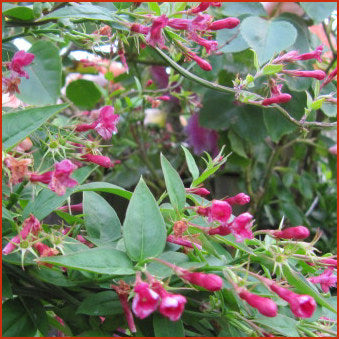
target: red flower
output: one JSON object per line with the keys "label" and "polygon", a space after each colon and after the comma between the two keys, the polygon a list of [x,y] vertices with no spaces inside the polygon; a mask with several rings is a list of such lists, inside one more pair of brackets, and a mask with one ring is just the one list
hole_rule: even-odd
{"label": "red flower", "polygon": [[160,295],[161,299],[159,307],[159,312],[163,315],[170,319],[171,321],[175,321],[179,320],[184,310],[185,305],[187,301],[185,297],[179,294],[173,294],[169,293],[163,288],[159,282],[152,283],[153,290]]}
{"label": "red flower", "polygon": [[298,77],[309,77],[314,78],[318,80],[322,80],[326,77],[326,73],[325,72],[320,70],[308,71],[290,70],[283,70],[282,72],[288,75]]}
{"label": "red flower", "polygon": [[89,154],[86,154],[82,156],[83,159],[89,162],[97,164],[100,166],[107,168],[114,167],[115,163],[111,161],[111,159],[110,158],[106,156]]}
{"label": "red flower", "polygon": [[277,316],[277,306],[271,299],[253,294],[248,291],[242,288],[239,294],[240,298],[244,299],[248,304],[255,308],[262,314],[265,316],[269,317],[273,317]]}
{"label": "red flower", "polygon": [[14,250],[18,247],[14,244],[19,244],[21,240],[22,239],[26,239],[29,234],[37,235],[41,229],[41,227],[40,223],[36,217],[32,214],[31,213],[30,217],[24,220],[22,229],[17,236],[13,237],[7,245],[3,248],[2,253],[5,255],[9,254]]}
{"label": "red flower", "polygon": [[197,188],[186,188],[186,193],[190,193],[198,195],[202,197],[210,195],[210,193],[207,189],[203,188],[199,188],[199,187]]}
{"label": "red flower", "polygon": [[95,122],[95,126],[94,128],[98,133],[100,135],[106,140],[111,138],[113,134],[117,133],[117,129],[116,126],[119,120],[120,116],[115,114],[114,113],[114,107],[110,106],[103,106],[105,107],[101,108],[98,120]]}
{"label": "red flower", "polygon": [[53,171],[51,180],[49,184],[49,188],[60,196],[65,194],[66,192],[66,188],[68,187],[72,187],[76,186],[79,182],[69,177],[72,173],[77,167],[69,160],[66,159],[62,161],[55,164],[55,170]]}
{"label": "red flower", "polygon": [[187,55],[199,65],[199,67],[206,71],[210,71],[212,70],[212,66],[205,60],[199,57],[199,56],[192,52],[188,52]]}
{"label": "red flower", "polygon": [[222,225],[217,227],[211,228],[208,230],[208,234],[210,235],[218,235],[225,236],[231,233],[231,230],[229,226],[227,225]]}
{"label": "red flower", "polygon": [[167,26],[168,22],[168,17],[167,19],[166,15],[161,15],[153,20],[153,22],[149,32],[147,35],[146,40],[147,43],[152,46],[155,47],[157,46],[161,48],[167,48],[164,44],[164,38],[162,34],[162,29]]}
{"label": "red flower", "polygon": [[137,23],[135,23],[131,25],[130,30],[133,32],[140,33],[145,35],[149,33],[150,29],[151,28]]}
{"label": "red flower", "polygon": [[148,283],[141,281],[140,276],[141,275],[137,275],[135,284],[134,289],[135,295],[132,302],[132,309],[135,315],[141,319],[143,319],[147,317],[157,309],[159,302],[160,297],[158,293],[157,293],[151,289]]}
{"label": "red flower", "polygon": [[223,284],[222,279],[218,275],[212,274],[208,274],[200,272],[191,272],[186,270],[182,270],[179,274],[181,278],[191,283],[202,287],[210,291],[217,291],[221,289]]}
{"label": "red flower", "polygon": [[250,196],[249,196],[244,193],[240,193],[236,195],[235,196],[224,199],[224,201],[228,202],[231,205],[237,204],[238,205],[244,205],[250,202]]}
{"label": "red flower", "polygon": [[21,77],[29,78],[29,76],[27,72],[23,70],[23,67],[30,65],[34,59],[35,55],[31,53],[27,53],[24,51],[19,51],[14,54],[14,55],[8,67],[11,70],[16,73]]}
{"label": "red flower", "polygon": [[263,106],[267,106],[273,104],[275,104],[286,103],[290,101],[292,97],[290,94],[285,93],[281,93],[281,94],[264,99],[261,103]]}
{"label": "red flower", "polygon": [[208,218],[209,222],[215,221],[219,221],[221,223],[226,223],[229,219],[232,213],[232,209],[229,203],[225,201],[219,200],[213,200],[212,203],[211,207],[209,209]]}
{"label": "red flower", "polygon": [[32,182],[40,182],[45,184],[49,184],[52,178],[53,172],[54,171],[49,171],[42,174],[38,174],[32,173],[30,175],[30,179],[28,179]]}
{"label": "red flower", "polygon": [[211,23],[208,27],[208,29],[213,30],[228,29],[232,29],[239,25],[240,21],[239,19],[231,17],[215,21]]}
{"label": "red flower", "polygon": [[232,233],[235,237],[237,242],[241,242],[245,239],[253,239],[253,234],[251,230],[252,225],[253,221],[252,222],[253,217],[251,214],[246,212],[236,217],[230,225],[230,229]]}
{"label": "red flower", "polygon": [[329,292],[329,288],[331,287],[335,287],[335,286],[337,283],[337,276],[333,274],[333,270],[331,269],[325,269],[325,271],[321,274],[318,276],[316,276],[308,278],[309,281],[315,284],[320,283],[322,289],[325,293]]}
{"label": "red flower", "polygon": [[286,239],[303,239],[307,238],[310,234],[309,230],[306,227],[302,226],[297,226],[296,227],[292,227],[279,231],[281,230],[276,230],[271,232],[271,233],[274,237]]}

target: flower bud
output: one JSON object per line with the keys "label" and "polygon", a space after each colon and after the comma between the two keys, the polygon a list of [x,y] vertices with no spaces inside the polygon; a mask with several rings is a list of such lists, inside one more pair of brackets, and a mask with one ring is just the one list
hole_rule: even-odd
{"label": "flower bud", "polygon": [[326,73],[325,72],[321,70],[307,71],[289,70],[283,70],[282,72],[288,75],[298,77],[309,77],[314,78],[318,80],[322,80],[326,77]]}
{"label": "flower bud", "polygon": [[244,193],[240,193],[235,196],[224,199],[224,201],[228,202],[231,205],[237,204],[238,205],[244,205],[250,202],[250,196],[249,196]]}
{"label": "flower bud", "polygon": [[210,193],[207,189],[203,188],[186,188],[186,193],[190,193],[198,195],[202,197],[210,195]]}
{"label": "flower bud", "polygon": [[199,56],[192,52],[189,52],[188,55],[191,59],[195,61],[200,67],[201,68],[206,71],[210,71],[212,70],[212,66],[205,60],[199,57]]}
{"label": "flower bud", "polygon": [[240,21],[239,19],[231,17],[224,19],[215,21],[210,24],[208,28],[211,30],[230,29],[232,29],[239,25]]}
{"label": "flower bud", "polygon": [[77,204],[76,204],[68,206],[66,205],[67,206],[62,206],[57,209],[64,212],[68,212],[70,210],[72,212],[82,212],[83,210],[83,204],[81,203]]}
{"label": "flower bud", "polygon": [[307,238],[310,234],[309,230],[306,227],[302,226],[297,226],[296,227],[292,227],[279,231],[281,230],[276,230],[271,233],[274,237],[286,239],[296,239],[301,240]]}
{"label": "flower bud", "polygon": [[186,270],[184,270],[183,274],[180,275],[181,278],[191,283],[202,287],[210,291],[217,291],[221,289],[223,284],[222,279],[218,275],[212,274],[207,274],[200,272],[190,272]]}
{"label": "flower bud", "polygon": [[253,294],[248,291],[244,289],[243,288],[239,294],[240,298],[244,299],[248,304],[255,308],[263,315],[269,317],[273,317],[277,316],[277,306],[271,299]]}
{"label": "flower bud", "polygon": [[83,159],[87,161],[98,165],[107,168],[109,168],[114,166],[111,161],[109,157],[104,156],[100,155],[86,154],[82,156]]}
{"label": "flower bud", "polygon": [[36,174],[34,173],[30,174],[30,176],[29,180],[32,182],[40,182],[45,184],[49,184],[51,180],[53,173],[53,171],[49,171],[42,174]]}
{"label": "flower bud", "polygon": [[208,230],[208,234],[210,235],[218,235],[225,236],[231,233],[231,229],[226,225],[222,225],[217,227],[211,228]]}
{"label": "flower bud", "polygon": [[292,97],[291,95],[286,93],[281,93],[283,94],[279,94],[279,95],[264,99],[261,103],[263,106],[267,106],[273,104],[286,103],[290,101]]}
{"label": "flower bud", "polygon": [[322,55],[323,46],[318,46],[314,51],[307,53],[302,54],[297,56],[296,59],[297,60],[304,60],[315,59],[319,61],[320,62],[322,62],[321,53]]}
{"label": "flower bud", "polygon": [[[201,245],[183,238],[184,237],[175,237],[174,235],[170,235],[168,236],[167,237],[167,242],[173,243],[176,244],[190,248],[194,248],[195,245],[200,250],[202,249]],[[194,247],[193,245],[194,243]]]}

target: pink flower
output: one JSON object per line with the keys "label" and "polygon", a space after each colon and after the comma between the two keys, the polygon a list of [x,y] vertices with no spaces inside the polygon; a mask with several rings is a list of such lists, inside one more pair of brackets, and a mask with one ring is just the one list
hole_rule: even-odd
{"label": "pink flower", "polygon": [[194,7],[187,11],[189,15],[190,14],[196,14],[200,12],[202,12],[208,9],[210,6],[219,7],[221,6],[221,3],[219,2],[201,2],[198,6]]}
{"label": "pink flower", "polygon": [[153,84],[153,80],[151,79],[149,79],[146,84],[146,87],[148,87],[152,85]]}
{"label": "pink flower", "polygon": [[322,80],[326,77],[326,73],[325,72],[320,70],[308,71],[290,70],[283,70],[282,72],[288,75],[298,77],[309,77],[314,78],[318,80]]}
{"label": "pink flower", "polygon": [[196,213],[202,216],[208,216],[210,208],[211,207],[207,207],[199,206],[196,209]]}
{"label": "pink flower", "polygon": [[200,272],[192,272],[185,270],[182,269],[180,276],[183,279],[191,283],[202,287],[210,291],[217,291],[221,289],[223,284],[222,279],[218,275],[212,274],[208,274]]}
{"label": "pink flower", "polygon": [[328,149],[331,154],[336,155],[337,155],[337,144],[333,146],[332,146]]}
{"label": "pink flower", "polygon": [[119,48],[118,53],[118,54],[120,58],[120,60],[123,66],[124,66],[127,72],[129,68],[126,60],[124,48],[122,47],[123,48]]}
{"label": "pink flower", "polygon": [[75,127],[75,131],[80,132],[84,132],[89,130],[93,130],[96,126],[96,123],[93,123],[89,124],[79,124]]}
{"label": "pink flower", "polygon": [[150,31],[150,27],[145,26],[137,23],[135,23],[131,25],[130,29],[132,32],[144,34],[145,35],[149,33]]}
{"label": "pink flower", "polygon": [[141,275],[137,275],[135,284],[134,289],[135,295],[132,302],[132,309],[135,315],[141,319],[143,319],[147,317],[157,309],[160,299],[160,295],[151,289],[148,283],[141,281],[140,276]]}
{"label": "pink flower", "polygon": [[322,60],[321,55],[323,50],[323,46],[318,46],[315,50],[309,53],[305,53],[297,56],[296,59],[297,60],[304,60],[315,59],[320,62],[322,62]]}
{"label": "pink flower", "polygon": [[98,165],[107,168],[114,167],[115,163],[111,161],[111,159],[110,158],[106,156],[89,154],[86,154],[82,156],[83,159],[87,161]]}
{"label": "pink flower", "polygon": [[309,281],[315,284],[320,283],[322,289],[325,293],[329,292],[329,288],[331,287],[335,287],[337,283],[337,276],[333,274],[333,270],[331,269],[325,269],[323,273],[321,275],[308,278],[308,282]]}
{"label": "pink flower", "polygon": [[164,44],[164,38],[162,34],[162,29],[167,26],[168,22],[168,17],[167,19],[166,15],[161,15],[153,20],[153,22],[149,32],[146,37],[146,42],[150,45],[154,47],[159,46],[157,47],[163,48],[167,48]]}
{"label": "pink flower", "polygon": [[299,239],[299,240],[307,238],[310,234],[309,230],[306,227],[302,226],[298,226],[294,227],[290,227],[280,231],[281,230],[276,230],[271,232],[271,233],[274,237],[286,239]]}
{"label": "pink flower", "polygon": [[11,70],[16,73],[21,77],[29,78],[29,76],[27,72],[23,70],[23,67],[30,65],[34,59],[35,55],[31,53],[27,53],[24,51],[19,51],[14,54],[14,55],[8,67]]}
{"label": "pink flower", "polygon": [[211,206],[209,210],[208,217],[209,222],[215,221],[219,221],[221,223],[225,224],[229,219],[232,213],[232,208],[228,202],[220,200],[213,200]]}
{"label": "pink flower", "polygon": [[213,30],[228,29],[232,29],[239,25],[240,21],[239,19],[231,17],[215,21],[211,23],[208,27],[208,29]]}
{"label": "pink flower", "polygon": [[41,228],[40,222],[38,220],[32,213],[30,217],[24,220],[22,229],[17,236],[13,237],[3,249],[2,252],[5,256],[9,254],[15,250],[17,246],[15,245],[20,243],[21,239],[23,240],[26,239],[29,234],[37,235],[40,232]]}
{"label": "pink flower", "polygon": [[337,267],[337,261],[336,259],[328,258],[321,258],[320,263],[330,266],[335,267]]}
{"label": "pink flower", "polygon": [[99,117],[97,121],[94,123],[96,124],[94,129],[98,132],[98,134],[102,136],[105,140],[107,140],[111,138],[113,133],[117,133],[116,123],[117,124],[118,123],[120,116],[115,114],[114,113],[114,107],[110,106],[104,106],[100,111]]}
{"label": "pink flower", "polygon": [[49,184],[51,180],[53,175],[53,171],[49,171],[42,174],[38,174],[32,173],[30,175],[30,179],[28,179],[32,182],[40,182],[45,184]]}
{"label": "pink flower", "polygon": [[259,312],[265,316],[269,317],[273,317],[277,316],[277,306],[271,299],[253,294],[248,291],[242,288],[239,294],[240,298],[244,299],[247,303],[258,310]]}
{"label": "pink flower", "polygon": [[267,106],[273,104],[275,104],[286,103],[290,101],[292,97],[290,94],[285,93],[281,93],[281,94],[264,99],[261,103],[263,106]]}
{"label": "pink flower", "polygon": [[210,195],[210,193],[207,189],[203,188],[196,187],[198,188],[186,188],[186,193],[190,193],[198,195],[202,197]]}
{"label": "pink flower", "polygon": [[[195,245],[200,250],[202,249],[201,245],[183,238],[184,237],[176,237],[173,235],[168,235],[167,237],[167,241],[171,243],[177,244],[183,246],[190,248],[194,248]],[[193,245],[194,243],[194,247]]]}
{"label": "pink flower", "polygon": [[316,308],[316,303],[312,296],[306,295],[300,295],[293,292],[274,283],[270,282],[269,285],[270,289],[277,294],[283,299],[289,303],[292,312],[296,317],[305,318],[311,318]]}
{"label": "pink flower", "polygon": [[213,19],[210,15],[206,14],[198,14],[191,22],[189,25],[188,30],[190,32],[195,32],[196,30],[203,31],[207,30],[209,29],[209,25]]}
{"label": "pink flower", "polygon": [[11,174],[10,181],[11,184],[15,185],[23,181],[24,177],[25,178],[29,175],[28,166],[31,164],[32,160],[30,159],[17,159],[13,157],[10,156],[4,159],[5,166],[6,165],[9,169]]}
{"label": "pink flower", "polygon": [[212,70],[212,66],[205,60],[200,57],[194,53],[192,52],[188,52],[187,55],[188,55],[190,59],[194,60],[199,66],[201,68],[206,71],[210,71]]}
{"label": "pink flower", "polygon": [[10,74],[12,75],[8,78],[3,77],[2,82],[2,93],[7,93],[11,95],[15,94],[16,93],[20,93],[20,91],[18,87],[21,81],[19,77],[13,76],[13,74]]}
{"label": "pink flower", "polygon": [[237,242],[241,242],[245,239],[253,239],[253,234],[251,230],[252,225],[253,221],[252,222],[253,217],[251,214],[246,212],[236,217],[230,225],[230,228],[232,233],[235,237]]}
{"label": "pink flower", "polygon": [[77,204],[76,204],[68,206],[67,205],[65,206],[59,207],[58,210],[66,212],[70,211],[69,210],[73,212],[82,212],[83,210],[83,204],[81,203]]}
{"label": "pink flower", "polygon": [[204,47],[205,47],[207,54],[209,54],[214,51],[218,49],[218,42],[213,40],[208,40],[201,37],[195,33],[192,33],[190,36],[191,39],[200,45]]}
{"label": "pink flower", "polygon": [[227,225],[220,225],[220,226],[212,228],[209,229],[208,232],[209,235],[218,235],[225,236],[231,233],[231,230],[229,226]]}
{"label": "pink flower", "polygon": [[60,196],[65,194],[66,192],[66,188],[68,187],[72,187],[76,186],[79,182],[69,177],[72,173],[77,167],[69,160],[66,159],[62,161],[55,164],[55,169],[53,172],[51,180],[49,184],[49,188]]}
{"label": "pink flower", "polygon": [[250,196],[249,196],[244,193],[240,193],[235,196],[224,199],[224,201],[228,202],[231,205],[236,205],[234,204],[240,205],[244,205],[250,202]]}
{"label": "pink flower", "polygon": [[321,85],[320,88],[322,88],[332,81],[335,76],[337,76],[337,66],[326,78]]}
{"label": "pink flower", "polygon": [[179,320],[184,310],[185,305],[187,301],[185,297],[179,294],[173,294],[169,293],[163,288],[159,282],[152,283],[153,290],[160,295],[161,299],[159,307],[159,312],[163,315],[170,319],[171,321],[175,321]]}

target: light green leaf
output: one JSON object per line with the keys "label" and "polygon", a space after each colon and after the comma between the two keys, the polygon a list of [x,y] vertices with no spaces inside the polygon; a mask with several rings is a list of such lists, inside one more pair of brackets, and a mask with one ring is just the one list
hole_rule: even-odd
{"label": "light green leaf", "polygon": [[259,314],[255,317],[254,321],[259,324],[269,327],[273,331],[288,337],[299,337],[299,334],[296,327],[298,323],[296,320],[281,314],[278,314],[277,316],[270,318],[271,317],[266,317],[260,314]]}
{"label": "light green leaf", "polygon": [[260,65],[261,65],[268,61],[276,54],[291,46],[295,41],[297,36],[297,32],[295,28],[291,23],[283,21],[268,21],[258,17],[252,16],[244,19],[240,26],[241,33],[246,42],[257,52]]}
{"label": "light green leaf", "polygon": [[134,273],[133,267],[132,263],[125,253],[114,249],[111,247],[96,247],[66,255],[40,258],[39,261],[46,262],[55,265],[77,270],[97,273],[101,274],[118,275],[129,275]]}
{"label": "light green leaf", "polygon": [[170,199],[171,203],[175,209],[180,210],[184,208],[186,200],[186,195],[185,188],[179,175],[166,158],[161,154],[161,165],[165,180],[166,186]]}
{"label": "light green leaf", "polygon": [[155,337],[172,337],[170,338],[179,337],[185,337],[184,327],[182,322],[179,318],[179,320],[175,322],[171,321],[167,318],[159,314],[154,314],[153,319],[153,325],[154,329]]}
{"label": "light green leaf", "polygon": [[57,105],[35,108],[30,108],[23,110],[17,111],[3,115],[2,136],[3,148],[7,150],[23,140],[55,114],[65,109],[69,105],[65,104]]}
{"label": "light green leaf", "polygon": [[283,69],[283,65],[279,64],[268,64],[268,65],[264,67],[263,72],[264,75],[270,75],[275,74],[279,72]]}
{"label": "light green leaf", "polygon": [[190,172],[193,180],[197,179],[199,176],[199,170],[197,166],[193,156],[186,147],[182,146],[181,146],[184,151],[187,165]]}
{"label": "light green leaf", "polygon": [[25,103],[38,106],[51,104],[55,104],[60,96],[61,84],[61,58],[59,55],[59,49],[52,43],[48,41],[39,41],[32,45],[32,47],[27,51],[34,54],[35,56],[33,63],[25,68],[27,71],[30,77],[29,79],[21,78],[21,84],[19,85],[20,93],[16,96]]}
{"label": "light green leaf", "polygon": [[248,14],[262,16],[266,16],[267,14],[262,4],[258,2],[224,2],[221,10],[224,15],[229,16],[235,16],[237,17],[241,15]]}
{"label": "light green leaf", "polygon": [[2,15],[6,16],[12,19],[15,19],[25,21],[30,21],[34,19],[34,13],[32,8],[28,7],[20,6],[15,6],[11,7],[10,8],[11,4],[6,4],[7,8],[3,10]]}
{"label": "light green leaf", "polygon": [[159,208],[152,194],[145,183],[141,177],[141,179],[136,187],[128,206],[123,227],[123,236],[127,253],[132,260],[138,261],[145,258],[159,255],[164,250],[166,239],[166,230],[164,221]]}
{"label": "light green leaf", "polygon": [[84,192],[83,197],[84,221],[88,236],[99,239],[103,241],[111,242],[117,239],[121,236],[121,224],[119,219],[116,213],[112,207],[108,204],[106,200],[96,193],[92,192]]}
{"label": "light green leaf", "polygon": [[88,191],[105,192],[113,194],[118,195],[129,200],[132,196],[132,193],[128,191],[123,188],[116,185],[104,182],[92,182],[90,183],[81,185],[75,188],[77,193],[78,192],[83,191]]}
{"label": "light green leaf", "polygon": [[316,22],[320,22],[322,21],[332,14],[337,8],[337,3],[335,2],[300,2],[301,7],[302,7],[309,16]]}
{"label": "light green leaf", "polygon": [[157,2],[148,2],[148,4],[150,11],[154,12],[155,14],[159,16],[161,15],[161,11],[159,6]]}

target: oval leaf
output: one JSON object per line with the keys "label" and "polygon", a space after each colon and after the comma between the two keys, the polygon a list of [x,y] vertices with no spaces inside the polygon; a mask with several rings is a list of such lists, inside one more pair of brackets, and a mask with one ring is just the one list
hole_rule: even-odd
{"label": "oval leaf", "polygon": [[155,337],[185,337],[183,324],[181,320],[174,322],[159,314],[155,314],[153,317],[153,325],[154,329]]}
{"label": "oval leaf", "polygon": [[142,178],[141,178],[134,192],[127,209],[126,216],[123,227],[123,236],[127,253],[132,260],[138,261],[145,258],[159,255],[164,250],[166,239],[166,230],[164,221],[159,208],[152,194],[145,183]]}

